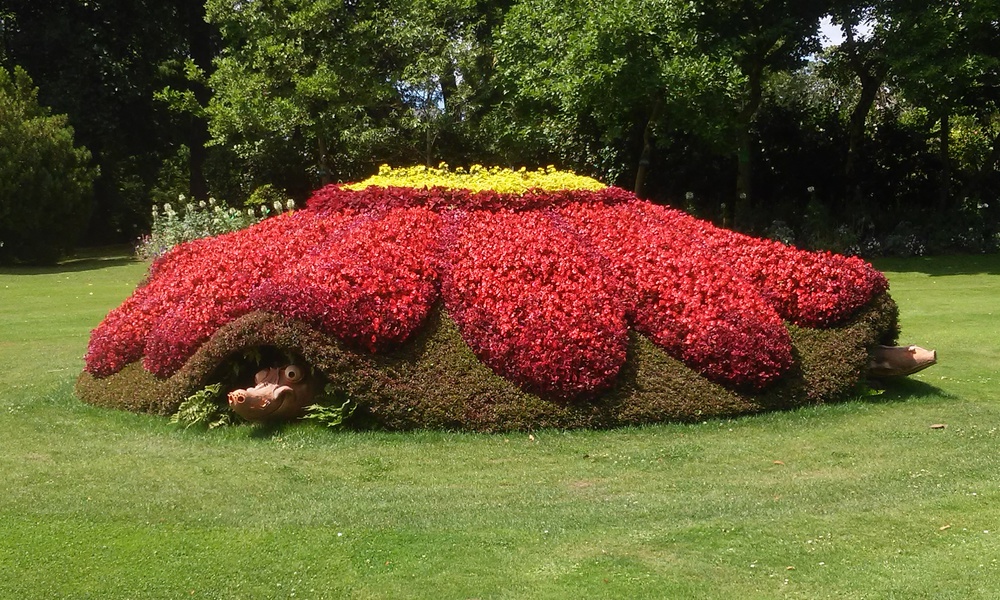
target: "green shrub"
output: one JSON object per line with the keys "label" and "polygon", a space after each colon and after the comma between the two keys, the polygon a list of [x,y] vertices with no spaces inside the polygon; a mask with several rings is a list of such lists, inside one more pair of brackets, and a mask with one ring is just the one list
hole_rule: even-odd
{"label": "green shrub", "polygon": [[148,192],[153,205],[161,205],[175,201],[180,195],[190,195],[190,179],[189,175],[190,151],[188,146],[181,144],[173,155],[167,157],[162,161],[157,178],[156,184]]}
{"label": "green shrub", "polygon": [[91,206],[92,187],[98,171],[89,165],[92,156],[86,148],[74,146],[74,133],[65,115],[51,115],[48,108],[38,105],[37,91],[27,73],[19,67],[15,67],[12,73],[0,67],[0,263],[54,263],[71,249],[87,224]]}
{"label": "green shrub", "polygon": [[286,205],[276,201],[271,208],[264,204],[257,209],[253,208],[240,209],[224,206],[211,198],[207,201],[189,202],[182,194],[178,199],[179,212],[171,203],[164,203],[161,209],[156,204],[152,208],[152,229],[150,235],[145,236],[138,241],[136,248],[136,255],[143,259],[155,258],[163,254],[176,245],[187,241],[236,231],[254,224],[275,213],[294,209],[294,204],[289,201]]}
{"label": "green shrub", "polygon": [[232,423],[232,413],[224,409],[222,383],[217,383],[205,387],[187,398],[179,407],[177,412],[171,418],[171,423],[184,425],[185,429],[195,425],[204,425],[211,429]]}
{"label": "green shrub", "polygon": [[245,205],[249,207],[260,206],[275,206],[284,205],[288,200],[288,195],[282,190],[270,184],[265,184],[256,188],[246,200]]}

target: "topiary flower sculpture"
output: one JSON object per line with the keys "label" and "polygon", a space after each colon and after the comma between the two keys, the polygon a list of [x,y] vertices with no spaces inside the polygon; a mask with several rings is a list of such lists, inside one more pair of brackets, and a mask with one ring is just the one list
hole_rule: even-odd
{"label": "topiary flower sculpture", "polygon": [[253,386],[253,371],[282,365],[260,365],[263,356],[298,364],[355,409],[351,421],[391,428],[427,427],[500,430],[546,427],[600,427],[734,415],[834,400],[849,394],[863,376],[875,346],[896,341],[896,312],[885,277],[861,259],[807,251],[729,231],[584,177],[554,170],[382,168],[377,176],[358,184],[326,186],[315,193],[303,210],[275,216],[245,230],[182,244],[152,264],[148,279],[93,331],[77,390],[85,402],[169,415],[205,385],[221,382],[232,389]]}

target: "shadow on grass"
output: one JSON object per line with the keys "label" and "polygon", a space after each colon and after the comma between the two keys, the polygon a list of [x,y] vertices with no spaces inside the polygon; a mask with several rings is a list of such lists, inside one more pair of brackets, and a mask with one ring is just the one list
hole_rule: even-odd
{"label": "shadow on grass", "polygon": [[46,275],[79,272],[122,266],[135,263],[137,259],[130,257],[121,256],[117,257],[70,259],[53,266],[17,266],[0,268],[0,275]]}
{"label": "shadow on grass", "polygon": [[1000,254],[971,255],[954,255],[902,258],[878,258],[871,261],[875,267],[882,271],[906,273],[921,273],[934,277],[954,275],[1000,274]]}
{"label": "shadow on grass", "polygon": [[277,437],[283,433],[287,427],[295,423],[257,423],[252,426],[249,436],[251,439],[264,440],[269,440]]}
{"label": "shadow on grass", "polygon": [[135,257],[133,248],[126,245],[107,246],[82,248],[75,251],[69,256],[52,265],[28,264],[6,265],[0,269],[0,275],[47,275],[63,273],[81,272],[131,264],[139,261]]}
{"label": "shadow on grass", "polygon": [[870,382],[870,388],[880,391],[880,393],[862,398],[863,402],[880,403],[893,403],[934,397],[943,398],[953,397],[939,388],[920,380],[905,378],[897,378],[899,379],[881,380]]}

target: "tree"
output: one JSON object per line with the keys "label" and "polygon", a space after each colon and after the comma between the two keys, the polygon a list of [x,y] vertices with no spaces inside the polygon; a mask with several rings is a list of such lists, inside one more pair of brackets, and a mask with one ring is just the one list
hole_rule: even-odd
{"label": "tree", "polygon": [[8,59],[10,41],[15,25],[15,14],[7,8],[0,8],[0,64],[6,63]]}
{"label": "tree", "polygon": [[742,84],[735,107],[734,147],[737,161],[736,202],[734,220],[738,226],[748,227],[754,205],[753,186],[753,124],[759,109],[766,79],[772,73],[790,71],[802,65],[805,58],[819,50],[818,28],[820,19],[827,11],[827,2],[823,0],[725,0],[697,2],[695,14],[700,46],[706,52],[716,52],[730,57],[742,75]]}
{"label": "tree", "polygon": [[304,0],[237,2],[230,0],[208,0],[208,17],[221,31],[224,46],[209,82],[215,94],[208,107],[213,143],[232,146],[252,177],[251,186],[274,182],[303,193],[316,184],[355,176],[384,148],[392,147],[399,134],[398,118],[403,109],[395,83],[393,48],[386,22],[379,20],[379,11],[392,11],[372,1]]}
{"label": "tree", "polygon": [[[889,73],[889,59],[886,53],[886,45],[893,43],[886,37],[886,29],[874,25],[886,18],[891,2],[864,0],[846,0],[836,4],[832,13],[832,21],[841,27],[844,34],[844,41],[828,53],[823,71],[842,87],[849,88],[856,84],[859,88],[857,99],[851,110],[848,123],[848,146],[843,169],[846,191],[842,208],[845,213],[863,211],[865,207],[861,168],[864,158],[864,147],[868,119],[879,93],[883,88]],[[864,35],[863,28],[868,28],[872,30],[868,35]]]}
{"label": "tree", "polygon": [[[1000,8],[994,2],[978,2],[969,7],[967,25],[964,32],[964,39],[970,55],[970,71],[969,84],[962,92],[962,103],[975,118],[982,130],[988,134],[989,146],[963,191],[962,196],[978,193],[983,197],[991,193],[995,199],[995,190],[1000,184],[1000,46],[997,42],[997,24],[1000,20]],[[995,215],[1000,207],[994,207]]]}
{"label": "tree", "polygon": [[412,146],[410,153],[430,167],[442,160],[462,164],[472,159],[481,161],[494,143],[490,135],[491,130],[486,120],[496,95],[493,77],[494,63],[492,50],[494,34],[503,20],[509,1],[465,0],[419,0],[401,5],[393,15],[392,40],[398,49],[399,79],[397,86],[408,109],[403,116],[404,136]]}
{"label": "tree", "polygon": [[938,209],[945,210],[952,196],[952,164],[950,147],[952,118],[961,115],[982,115],[985,109],[996,109],[1000,52],[997,47],[996,25],[1000,18],[1000,8],[995,3],[982,0],[957,0],[929,5],[908,0],[895,0],[893,15],[880,24],[894,42],[888,50],[894,83],[911,102],[926,109],[938,126],[940,173]]}
{"label": "tree", "polygon": [[27,73],[17,66],[12,73],[0,67],[0,262],[53,263],[73,247],[74,242],[83,231],[90,208],[92,185],[98,171],[89,165],[91,156],[88,150],[74,145],[73,133],[65,115],[52,115],[49,110],[38,103],[38,92]]}
{"label": "tree", "polygon": [[224,47],[209,83],[215,94],[208,107],[214,144],[232,146],[251,174],[250,187],[269,182],[302,192],[316,184],[357,177],[382,162],[421,162],[435,164],[440,160],[465,160],[486,146],[480,125],[492,96],[489,44],[502,15],[504,3],[479,0],[360,1],[326,0],[315,2],[304,0],[244,2],[209,0],[209,19],[220,27]]}
{"label": "tree", "polygon": [[856,96],[850,87],[842,88],[821,75],[824,64],[816,61],[794,72],[774,74],[769,78],[754,125],[754,134],[758,147],[755,164],[753,188],[758,197],[767,198],[767,203],[758,203],[754,213],[756,222],[762,225],[780,221],[792,227],[802,235],[798,240],[815,246],[815,240],[806,239],[818,229],[835,228],[833,219],[842,217],[826,210],[831,199],[840,197],[844,189],[842,169],[843,151],[847,141],[847,123],[844,117],[854,103]]}
{"label": "tree", "polygon": [[38,86],[41,103],[68,117],[80,142],[89,148],[101,170],[95,185],[95,202],[86,236],[88,243],[132,242],[147,225],[149,214],[148,191],[155,181],[163,158],[172,152],[169,145],[173,123],[164,107],[156,106],[152,94],[164,85],[159,65],[176,54],[176,10],[172,4],[145,0],[91,0],[84,2],[61,0],[38,2],[31,0],[6,0],[3,23],[8,65],[17,64],[27,69]]}
{"label": "tree", "polygon": [[210,195],[205,171],[208,154],[206,146],[210,139],[206,109],[210,101],[211,92],[208,86],[208,77],[214,69],[213,61],[217,53],[217,33],[206,19],[205,0],[174,0],[180,40],[175,41],[177,57],[163,65],[161,69],[173,67],[179,81],[177,88],[168,86],[155,94],[159,99],[164,100],[180,115],[183,143],[187,149],[188,193],[192,198],[205,199]]}
{"label": "tree", "polygon": [[498,77],[505,92],[504,103],[508,115],[507,146],[519,149],[530,157],[561,162],[578,169],[593,170],[596,164],[605,180],[627,180],[642,195],[657,140],[677,130],[695,131],[708,138],[716,138],[726,124],[720,108],[731,103],[730,93],[738,76],[723,56],[695,51],[696,34],[684,25],[692,16],[692,5],[671,0],[615,0],[607,3],[594,0],[522,0],[508,14],[497,44]]}

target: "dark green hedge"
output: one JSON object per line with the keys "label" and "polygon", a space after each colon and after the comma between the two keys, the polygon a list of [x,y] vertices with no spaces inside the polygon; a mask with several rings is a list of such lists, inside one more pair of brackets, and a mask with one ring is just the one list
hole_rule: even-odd
{"label": "dark green hedge", "polygon": [[87,149],[75,145],[74,132],[65,115],[53,115],[47,107],[38,104],[36,88],[27,73],[18,66],[11,73],[0,65],[0,263],[53,264],[72,249],[75,241],[85,229],[90,214],[92,185],[99,171],[90,166],[91,154]]}
{"label": "dark green hedge", "polygon": [[849,397],[863,379],[872,346],[894,343],[898,334],[896,305],[886,293],[869,304],[845,326],[824,330],[789,327],[797,365],[776,385],[757,395],[740,394],[711,383],[637,334],[632,332],[627,361],[614,387],[590,399],[570,403],[550,401],[525,392],[494,373],[477,360],[444,310],[437,307],[418,336],[403,347],[382,356],[357,352],[303,324],[269,313],[253,312],[223,327],[171,379],[159,380],[136,363],[107,378],[97,379],[84,371],[77,382],[77,393],[83,400],[96,405],[159,414],[173,414],[184,399],[229,371],[226,365],[249,348],[270,347],[301,356],[359,405],[352,420],[359,427],[373,426],[394,429],[439,428],[496,431],[547,428],[599,428],[667,421],[692,421],[835,401]]}

